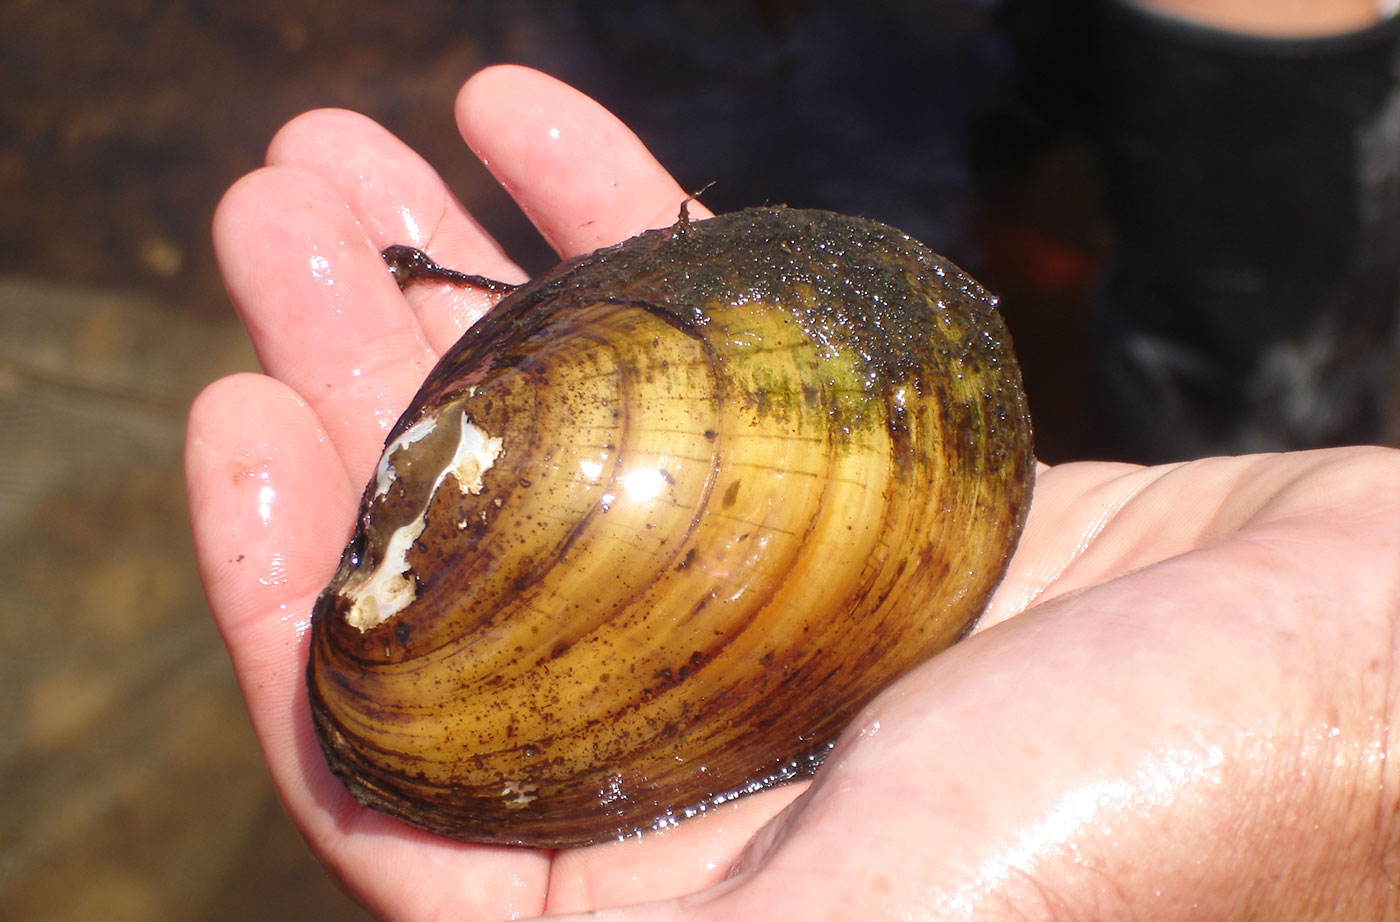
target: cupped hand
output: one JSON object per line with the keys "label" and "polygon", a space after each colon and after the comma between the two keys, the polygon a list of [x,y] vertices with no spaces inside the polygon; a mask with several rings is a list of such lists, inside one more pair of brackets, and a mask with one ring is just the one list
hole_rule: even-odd
{"label": "cupped hand", "polygon": [[[303,677],[311,603],[334,569],[386,434],[437,356],[492,304],[493,294],[424,283],[400,294],[377,252],[392,242],[424,247],[444,265],[511,282],[524,277],[424,162],[378,126],[349,112],[317,111],[294,120],[272,142],[266,167],[238,181],[220,206],[213,231],[226,284],[268,374],[229,377],[210,386],[191,409],[186,469],[200,570],[281,800],[318,857],[370,911],[386,919],[490,920],[607,909],[593,918],[652,920],[1187,918],[1357,916],[1400,911],[1400,779],[1389,734],[1400,600],[1400,455],[1380,448],[1226,459],[1155,468],[1087,463],[1040,469],[1028,531],[976,634],[892,686],[849,728],[814,781],[744,798],[662,833],[562,852],[465,844],[430,835],[358,806],[326,769],[311,728]],[[685,194],[627,129],[589,99],[535,71],[499,66],[474,76],[456,101],[462,135],[561,256],[574,255],[674,221]]]}

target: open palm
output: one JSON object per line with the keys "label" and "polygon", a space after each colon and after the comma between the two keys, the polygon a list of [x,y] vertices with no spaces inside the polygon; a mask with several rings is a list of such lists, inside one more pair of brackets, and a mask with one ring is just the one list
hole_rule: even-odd
{"label": "open palm", "polygon": [[[524,277],[422,160],[376,125],[350,113],[326,110],[297,118],[273,140],[266,168],[239,180],[219,207],[214,237],[229,290],[268,373],[216,381],[192,408],[186,459],[200,570],[281,798],[316,854],[370,910],[387,919],[493,920],[616,907],[617,918],[725,920],[1098,917],[1134,912],[1152,918],[1353,914],[1397,906],[1400,783],[1389,735],[1400,599],[1400,456],[1381,448],[1215,460],[1155,469],[1092,463],[1041,469],[1027,534],[976,635],[890,687],[849,729],[814,782],[747,797],[660,834],[563,852],[464,844],[426,834],[358,806],[328,772],[312,732],[303,679],[311,603],[334,569],[386,434],[437,357],[489,307],[495,295],[425,283],[401,295],[377,253],[390,242],[424,247],[445,265],[514,282]],[[673,221],[684,193],[627,129],[586,97],[534,71],[503,66],[479,73],[462,90],[456,111],[463,135],[561,256],[575,255]]]}

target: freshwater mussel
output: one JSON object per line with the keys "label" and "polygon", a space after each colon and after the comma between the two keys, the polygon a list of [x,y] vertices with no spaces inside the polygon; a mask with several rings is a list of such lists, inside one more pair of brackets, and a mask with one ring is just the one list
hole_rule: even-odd
{"label": "freshwater mussel", "polygon": [[813,771],[844,725],[888,683],[965,634],[1003,573],[1029,507],[1033,463],[1028,412],[1006,330],[985,291],[954,265],[898,231],[871,221],[815,211],[763,207],[656,230],[565,263],[512,292],[443,356],[390,434],[338,571],[315,605],[308,682],[316,729],[330,766],[359,801],[430,830],[468,840],[555,847],[582,845],[664,826],[729,798]]}

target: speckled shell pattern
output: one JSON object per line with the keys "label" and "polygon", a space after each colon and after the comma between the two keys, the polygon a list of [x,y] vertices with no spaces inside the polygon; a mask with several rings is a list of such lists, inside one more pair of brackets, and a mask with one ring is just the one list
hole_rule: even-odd
{"label": "speckled shell pattern", "polygon": [[332,769],[360,801],[434,832],[474,841],[553,847],[579,846],[664,827],[736,796],[812,772],[842,730],[880,690],[966,633],[1004,573],[1028,510],[1034,473],[1029,416],[1008,334],[986,291],[954,265],[902,233],[875,222],[817,211],[762,207],[649,232],[564,264],[510,294],[443,357],[392,432],[336,575],[315,604],[307,680],[316,729]]}

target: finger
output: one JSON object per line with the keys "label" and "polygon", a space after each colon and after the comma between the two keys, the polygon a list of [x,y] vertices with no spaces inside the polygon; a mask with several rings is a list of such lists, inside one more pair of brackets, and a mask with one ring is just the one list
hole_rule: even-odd
{"label": "finger", "polygon": [[1057,594],[1068,590],[1057,582],[1067,569],[1090,547],[1123,507],[1161,475],[1161,469],[1114,463],[1080,463],[1038,468],[1031,510],[1013,558],[1004,577],[975,626],[977,632],[993,626],[1045,599],[1052,590]]}
{"label": "finger", "polygon": [[315,413],[288,387],[263,375],[243,374],[216,381],[196,399],[189,416],[186,447],[186,470],[198,563],[209,600],[238,666],[256,666],[262,656],[273,656],[272,664],[280,664],[282,653],[245,639],[246,630],[267,630],[259,621],[263,612],[287,609],[292,601],[315,595],[329,578],[335,563],[333,550],[344,544],[350,526],[357,489],[349,480],[332,445],[324,437]]}
{"label": "finger", "polygon": [[298,751],[308,732],[301,678],[310,605],[335,566],[335,549],[344,543],[356,493],[309,407],[285,385],[261,375],[240,375],[215,382],[198,397],[190,413],[186,449],[186,470],[197,559],[212,611],[244,690],[249,712],[275,780],[291,808],[303,810],[311,801]]}
{"label": "finger", "polygon": [[1137,569],[1215,543],[1262,514],[1297,514],[1282,498],[1302,495],[1333,503],[1339,498],[1336,490],[1320,491],[1296,488],[1319,470],[1326,470],[1347,453],[1298,453],[1282,458],[1270,455],[1209,458],[1186,463],[1148,467],[1111,463],[1081,462],[1044,469],[1038,474],[1032,510],[1019,546],[1006,575],[979,622],[977,630],[988,628],[1035,604],[1090,587],[1119,573]]}
{"label": "finger", "polygon": [[[511,195],[549,243],[563,256],[575,255],[623,240],[643,230],[674,224],[686,194],[631,131],[602,106],[567,85],[529,68],[504,65],[483,70],[464,84],[456,106],[458,126],[470,147]],[[688,205],[691,218],[707,217],[711,213],[693,201]]]}
{"label": "finger", "polygon": [[550,875],[548,913],[555,914],[675,898],[721,882],[737,864],[746,846],[757,830],[807,789],[807,782],[799,782],[751,794],[714,808],[662,832],[558,853]]}
{"label": "finger", "polygon": [[[340,194],[373,245],[379,250],[391,244],[404,244],[428,251],[440,264],[510,283],[524,282],[528,276],[508,258],[499,245],[459,202],[437,172],[413,150],[377,123],[359,114],[343,110],[325,109],[309,112],[291,121],[276,136],[268,149],[268,165],[301,168],[319,176]],[[406,293],[432,348],[442,353],[501,296],[483,290],[419,282]]]}
{"label": "finger", "polygon": [[237,181],[220,203],[214,222],[214,243],[228,291],[251,337],[265,370],[300,394],[312,408],[354,481],[366,481],[377,459],[387,433],[436,359],[379,255],[336,190],[318,176],[297,168],[274,167],[261,169]]}
{"label": "finger", "polygon": [[432,902],[450,896],[453,911],[465,918],[502,918],[537,914],[542,907],[548,860],[544,853],[469,845],[418,832],[390,818],[359,807],[329,771],[316,743],[303,680],[311,604],[329,575],[353,513],[354,487],[345,476],[324,476],[322,464],[337,461],[312,412],[289,388],[261,375],[243,375],[216,382],[197,399],[190,416],[186,463],[197,556],[215,617],[239,677],[252,721],[283,804],[321,859],[366,905],[386,919],[443,915],[450,907]]}

